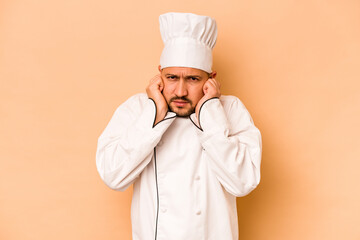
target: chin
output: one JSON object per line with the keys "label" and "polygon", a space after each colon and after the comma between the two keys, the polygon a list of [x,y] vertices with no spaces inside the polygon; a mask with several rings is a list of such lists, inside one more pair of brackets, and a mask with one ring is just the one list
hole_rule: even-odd
{"label": "chin", "polygon": [[193,112],[194,114],[194,108],[184,109],[170,107],[170,110],[175,113],[176,113],[178,117],[187,117],[191,115]]}

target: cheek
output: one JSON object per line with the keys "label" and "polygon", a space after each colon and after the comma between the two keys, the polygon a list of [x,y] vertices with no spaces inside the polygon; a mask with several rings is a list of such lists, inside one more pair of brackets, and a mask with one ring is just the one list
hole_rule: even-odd
{"label": "cheek", "polygon": [[172,97],[173,96],[172,93],[173,91],[170,84],[164,82],[164,88],[162,92],[163,95],[166,101],[169,102],[169,101]]}
{"label": "cheek", "polygon": [[192,88],[191,96],[193,97],[191,97],[194,105],[196,105],[198,102],[204,95],[202,88],[202,84],[201,87],[197,87],[193,89]]}

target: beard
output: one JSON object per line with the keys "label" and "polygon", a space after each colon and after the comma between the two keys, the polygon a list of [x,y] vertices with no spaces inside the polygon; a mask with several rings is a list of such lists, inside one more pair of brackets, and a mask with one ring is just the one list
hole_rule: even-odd
{"label": "beard", "polygon": [[[177,114],[177,116],[182,117],[187,117],[191,115],[195,111],[195,107],[193,107],[192,102],[191,100],[185,97],[175,97],[171,98],[168,105],[170,110],[171,111]],[[177,100],[186,101],[187,103],[185,107],[180,107],[174,106],[173,107],[171,103]]]}

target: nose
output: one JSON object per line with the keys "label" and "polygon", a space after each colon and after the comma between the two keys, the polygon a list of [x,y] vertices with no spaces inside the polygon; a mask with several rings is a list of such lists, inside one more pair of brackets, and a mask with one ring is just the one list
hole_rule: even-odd
{"label": "nose", "polygon": [[186,82],[182,79],[181,78],[178,82],[177,86],[176,87],[175,94],[179,97],[187,96],[188,93],[187,90]]}

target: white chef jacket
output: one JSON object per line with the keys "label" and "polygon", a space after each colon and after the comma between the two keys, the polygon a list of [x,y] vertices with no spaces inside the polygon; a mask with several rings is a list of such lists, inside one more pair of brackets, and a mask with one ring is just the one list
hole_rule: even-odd
{"label": "white chef jacket", "polygon": [[236,204],[236,197],[245,195],[252,191],[258,184],[260,180],[261,145],[261,136],[259,131],[254,125],[250,115],[239,99],[233,96],[223,96],[206,101],[201,107],[198,122],[195,113],[188,117],[177,117],[175,113],[168,112],[165,119],[153,126],[156,113],[156,106],[153,100],[148,98],[146,94],[137,94],[129,99],[117,109],[108,125],[98,140],[97,159],[97,169],[102,179],[110,188],[122,191],[133,183],[133,195],[131,209],[133,240],[238,240],[238,228]]}

